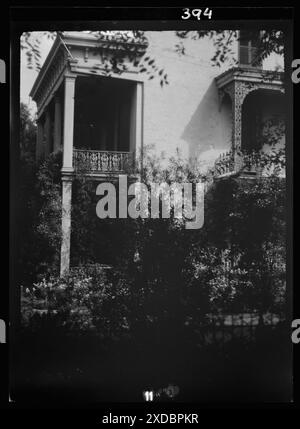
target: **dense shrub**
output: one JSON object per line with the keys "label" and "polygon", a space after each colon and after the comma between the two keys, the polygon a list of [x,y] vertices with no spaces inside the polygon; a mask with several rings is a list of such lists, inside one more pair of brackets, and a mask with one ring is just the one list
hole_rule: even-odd
{"label": "dense shrub", "polygon": [[48,278],[34,284],[31,290],[23,287],[23,325],[33,330],[39,330],[46,325],[50,329],[56,329],[66,332],[95,332],[103,338],[113,338],[126,334],[128,327],[126,316],[123,306],[123,299],[129,292],[122,282],[113,283],[110,275],[96,265],[91,267],[78,268],[63,278],[50,275]]}
{"label": "dense shrub", "polygon": [[61,184],[60,173],[62,161],[62,153],[58,152],[48,157],[37,166],[23,172],[21,197],[22,221],[19,227],[19,239],[20,243],[18,257],[19,255],[19,275],[23,283],[29,286],[39,277],[48,272],[57,273],[59,266],[59,257],[61,234]]}

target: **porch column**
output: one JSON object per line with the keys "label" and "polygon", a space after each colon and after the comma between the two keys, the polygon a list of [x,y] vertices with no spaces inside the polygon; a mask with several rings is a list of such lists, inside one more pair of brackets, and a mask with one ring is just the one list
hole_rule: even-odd
{"label": "porch column", "polygon": [[74,104],[75,84],[75,80],[76,76],[70,76],[65,76],[64,87],[65,91],[64,98],[64,119],[63,142],[63,165],[62,172],[65,173],[69,172],[73,173],[73,143],[74,121]]}
{"label": "porch column", "polygon": [[56,93],[55,98],[55,103],[54,122],[54,152],[58,151],[61,147],[61,102],[60,98]]}
{"label": "porch column", "polygon": [[63,176],[62,179],[62,229],[61,250],[60,271],[60,275],[63,276],[68,273],[70,265],[70,252],[71,230],[71,208],[72,186],[72,177],[68,176]]}
{"label": "porch column", "polygon": [[49,106],[46,110],[45,115],[44,138],[44,155],[47,157],[50,153],[50,144],[51,134],[50,136],[51,130],[51,119],[50,115]]}
{"label": "porch column", "polygon": [[241,150],[242,128],[242,101],[237,82],[234,87],[234,94],[232,106],[233,108],[232,116],[233,118],[233,148],[232,148],[234,156],[235,170],[239,170],[242,162],[242,158],[239,153]]}
{"label": "porch column", "polygon": [[136,86],[135,101],[135,110],[134,114],[135,120],[134,139],[135,145],[135,162],[140,163],[139,167],[142,168],[142,160],[143,152],[142,154],[143,146],[143,84],[139,81]]}
{"label": "porch column", "polygon": [[43,152],[43,125],[41,117],[37,122],[37,128],[36,147],[36,161],[39,162]]}
{"label": "porch column", "polygon": [[64,117],[63,140],[63,156],[62,179],[62,227],[61,248],[61,252],[60,275],[63,276],[69,271],[70,263],[71,228],[71,208],[72,186],[72,181],[74,169],[73,168],[73,139],[74,117],[75,76],[65,76],[64,87]]}

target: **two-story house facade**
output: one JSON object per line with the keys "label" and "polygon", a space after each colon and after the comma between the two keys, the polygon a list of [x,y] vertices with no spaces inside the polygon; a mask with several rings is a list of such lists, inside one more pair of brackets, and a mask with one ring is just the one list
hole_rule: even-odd
{"label": "two-story house facade", "polygon": [[[263,147],[257,147],[259,123],[271,117],[284,118],[284,90],[282,73],[275,70],[277,66],[283,67],[281,58],[274,57],[267,61],[254,61],[256,47],[252,40],[244,35],[234,44],[233,63],[225,62],[220,68],[212,66],[213,40],[205,39],[188,41],[185,55],[180,55],[173,49],[177,39],[172,31],[159,32],[146,32],[148,41],[123,41],[113,37],[109,43],[93,34],[85,32],[65,32],[58,35],[35,82],[30,95],[37,104],[37,135],[36,156],[38,160],[52,152],[63,150],[62,181],[62,223],[61,274],[67,273],[70,265],[72,180],[82,162],[86,167],[86,174],[98,181],[115,176],[123,171],[128,163],[143,161],[143,150],[152,145],[159,154],[171,156],[179,149],[184,157],[203,164],[206,168],[213,167],[217,178],[237,173],[243,169],[243,159],[238,151],[250,149],[269,150]],[[161,86],[158,78],[149,79],[149,75],[127,57],[129,48],[133,48],[137,59],[154,58],[158,68],[167,78],[168,84]],[[116,50],[124,52],[122,61],[128,65],[121,74],[107,69],[107,65]],[[284,145],[284,135],[278,144]]]}

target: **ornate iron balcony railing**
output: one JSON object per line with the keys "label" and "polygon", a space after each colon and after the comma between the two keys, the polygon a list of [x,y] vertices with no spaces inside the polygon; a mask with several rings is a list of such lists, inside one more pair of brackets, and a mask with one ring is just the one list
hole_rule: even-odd
{"label": "ornate iron balcony railing", "polygon": [[132,166],[133,159],[133,155],[131,152],[109,151],[86,150],[80,149],[73,149],[73,165],[76,172],[91,173],[108,173],[121,172],[125,171]]}
{"label": "ornate iron balcony railing", "polygon": [[220,155],[215,162],[214,167],[214,175],[216,176],[220,176],[228,174],[233,173],[235,169],[233,152],[229,151]]}
{"label": "ornate iron balcony railing", "polygon": [[257,174],[261,172],[262,165],[261,162],[261,154],[258,152],[248,153],[238,152],[234,158],[232,151],[227,152],[222,154],[215,160],[213,171],[215,177],[218,177],[238,173],[242,171],[249,174]]}

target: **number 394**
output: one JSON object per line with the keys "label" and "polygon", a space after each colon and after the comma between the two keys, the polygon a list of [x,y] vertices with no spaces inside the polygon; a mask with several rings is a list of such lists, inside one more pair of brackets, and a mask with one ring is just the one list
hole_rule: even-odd
{"label": "number 394", "polygon": [[185,8],[184,10],[183,8],[183,15],[180,17],[183,19],[189,19],[192,17],[194,17],[198,19],[196,20],[201,20],[201,17],[206,17],[204,18],[211,19],[212,17],[212,10],[208,8],[207,7],[204,11],[201,9],[194,9],[190,10],[189,8]]}

